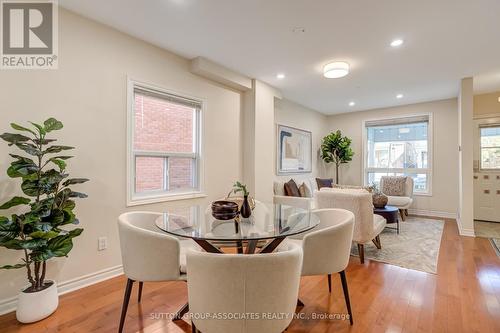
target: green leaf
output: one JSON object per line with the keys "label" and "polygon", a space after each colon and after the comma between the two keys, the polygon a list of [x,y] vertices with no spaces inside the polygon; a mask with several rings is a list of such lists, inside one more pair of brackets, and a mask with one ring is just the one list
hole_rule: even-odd
{"label": "green leaf", "polygon": [[30,138],[26,136],[20,134],[8,133],[4,133],[0,135],[0,138],[9,143],[9,146],[18,143],[25,142],[30,140]]}
{"label": "green leaf", "polygon": [[15,238],[19,235],[20,231],[20,228],[18,224],[13,222],[7,218],[5,217],[0,217],[0,244],[4,242]]}
{"label": "green leaf", "polygon": [[72,178],[63,182],[62,186],[67,186],[71,185],[84,183],[89,181],[89,179],[83,178]]}
{"label": "green leaf", "polygon": [[0,269],[16,269],[24,267],[26,267],[26,264],[24,263],[21,264],[9,265],[0,266]]}
{"label": "green leaf", "polygon": [[54,118],[48,118],[44,123],[44,128],[47,133],[52,131],[55,130],[59,130],[63,128],[63,123]]}
{"label": "green leaf", "polygon": [[65,150],[69,150],[74,149],[74,147],[58,145],[48,147],[43,153],[45,154],[48,153],[58,153]]}
{"label": "green leaf", "polygon": [[19,142],[15,144],[18,148],[33,156],[42,156],[43,154],[43,152],[36,146],[30,143]]}
{"label": "green leaf", "polygon": [[39,144],[46,145],[52,142],[56,142],[58,140],[54,139],[33,139],[32,141],[36,144],[41,145]]}
{"label": "green leaf", "polygon": [[37,251],[32,253],[32,259],[36,261],[40,261],[47,260],[53,257],[59,257],[66,256],[71,250],[73,246],[72,238],[79,236],[82,233],[83,229],[79,228],[71,231],[64,235],[58,236],[49,240],[46,247]]}
{"label": "green leaf", "polygon": [[46,134],[44,127],[36,123],[32,122],[29,122],[35,127],[36,127],[41,137],[42,136]]}
{"label": "green leaf", "polygon": [[38,238],[45,239],[47,240],[55,237],[59,235],[59,233],[51,230],[46,232],[42,231],[38,230],[40,231],[36,231],[29,234],[30,237],[34,238]]}
{"label": "green leaf", "polygon": [[88,196],[88,195],[83,193],[77,192],[72,191],[69,196],[71,198],[87,198]]}
{"label": "green leaf", "polygon": [[15,196],[17,197],[14,197],[5,203],[1,205],[0,204],[0,209],[4,210],[16,206],[21,205],[25,205],[30,203],[31,201],[31,199],[22,197]]}
{"label": "green leaf", "polygon": [[62,210],[58,209],[53,209],[48,217],[44,218],[44,221],[52,223],[50,224],[52,225],[60,225],[64,223],[65,217],[64,213]]}
{"label": "green leaf", "polygon": [[50,161],[58,166],[61,171],[65,170],[67,165],[65,161],[64,160],[51,158]]}
{"label": "green leaf", "polygon": [[69,224],[73,224],[74,223],[76,219],[76,215],[73,213],[71,209],[65,209],[64,211],[63,209],[64,216],[64,220],[62,224],[63,225]]}
{"label": "green leaf", "polygon": [[37,197],[41,191],[40,187],[39,182],[38,180],[31,180],[27,179],[22,182],[21,187],[22,190],[25,195],[32,197]]}
{"label": "green leaf", "polygon": [[36,175],[39,169],[37,165],[30,159],[26,158],[16,155],[10,155],[18,159],[16,161],[12,162],[10,167],[7,170],[7,175],[12,178],[23,177],[27,177],[31,175]]}
{"label": "green leaf", "polygon": [[15,123],[12,123],[10,124],[13,129],[21,131],[29,132],[33,134],[34,135],[36,135],[36,133],[32,130],[25,127],[19,125]]}

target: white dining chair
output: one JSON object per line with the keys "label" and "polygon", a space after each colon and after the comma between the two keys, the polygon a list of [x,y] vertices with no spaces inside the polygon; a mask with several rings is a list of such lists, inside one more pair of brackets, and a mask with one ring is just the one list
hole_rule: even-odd
{"label": "white dining chair", "polygon": [[[187,254],[188,276],[188,293],[192,322],[193,332],[212,333],[253,333],[258,332],[273,333],[283,332],[291,322],[296,308],[302,260],[302,250],[298,245],[290,244],[279,251],[267,254],[251,254],[247,255],[237,254],[216,254],[190,250]],[[206,313],[225,315],[229,317],[223,320],[215,317],[203,317]],[[263,314],[280,314],[279,318],[264,318]],[[258,314],[259,318],[241,318],[250,314]]]}
{"label": "white dining chair", "polygon": [[354,213],[343,209],[318,209],[311,212],[319,217],[320,221],[319,225],[315,228],[303,234],[295,236],[286,241],[301,246],[303,250],[303,257],[302,276],[324,275],[328,275],[328,285],[329,291],[331,294],[331,275],[334,273],[339,273],[341,280],[346,304],[352,326],[353,320],[345,271],[346,267],[348,266],[354,227]]}
{"label": "white dining chair", "polygon": [[[161,231],[156,227],[155,222],[161,215],[160,213],[139,211],[137,212],[128,212],[119,216],[118,221],[118,226],[123,267],[123,271],[127,278],[127,282],[124,297],[120,321],[119,332],[122,332],[132,289],[135,280],[139,282],[138,297],[138,302],[141,301],[143,282],[158,281],[186,281],[186,258],[185,254],[188,249],[194,249],[199,248],[190,240],[180,240]],[[184,313],[187,309],[183,308]]]}

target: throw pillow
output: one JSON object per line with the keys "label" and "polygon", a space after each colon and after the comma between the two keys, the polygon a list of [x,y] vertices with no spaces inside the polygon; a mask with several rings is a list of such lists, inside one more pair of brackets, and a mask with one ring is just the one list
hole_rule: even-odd
{"label": "throw pillow", "polygon": [[303,184],[299,186],[299,192],[301,197],[312,197],[311,191],[310,191],[308,187],[305,183],[301,183]]}
{"label": "throw pillow", "polygon": [[328,179],[324,179],[316,178],[316,181],[318,189],[321,189],[323,187],[330,187],[330,189],[333,185],[333,178]]}
{"label": "throw pillow", "polygon": [[392,196],[404,196],[405,190],[406,177],[402,176],[385,176],[387,177],[383,177],[383,187],[382,191],[385,195]]}
{"label": "throw pillow", "polygon": [[292,179],[284,184],[285,195],[287,196],[300,197],[299,187],[298,189],[297,185],[293,179]]}
{"label": "throw pillow", "polygon": [[283,182],[281,182],[275,181],[273,185],[274,195],[283,196],[285,195],[284,190],[284,186]]}

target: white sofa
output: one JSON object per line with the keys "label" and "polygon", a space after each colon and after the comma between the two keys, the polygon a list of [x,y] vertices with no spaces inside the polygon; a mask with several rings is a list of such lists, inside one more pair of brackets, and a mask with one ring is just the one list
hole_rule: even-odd
{"label": "white sofa", "polygon": [[282,204],[306,209],[312,209],[316,208],[314,196],[314,192],[317,191],[317,186],[315,178],[310,178],[300,179],[293,178],[299,188],[303,182],[307,188],[308,196],[306,197],[298,197],[286,196],[284,190],[284,184],[289,180],[278,181],[274,181],[273,187],[274,193],[274,203],[278,204]]}
{"label": "white sofa", "polygon": [[404,188],[404,194],[400,196],[388,195],[387,189],[385,189],[384,184],[384,179],[391,176],[382,176],[380,183],[380,188],[381,192],[388,196],[388,205],[396,207],[399,209],[402,220],[404,221],[406,216],[408,216],[408,209],[411,205],[413,201],[413,193],[414,183],[412,177],[406,177]]}
{"label": "white sofa", "polygon": [[341,208],[352,212],[355,217],[353,240],[357,244],[361,263],[364,263],[364,244],[371,241],[380,249],[381,245],[379,235],[386,226],[386,220],[381,216],[373,213],[373,205],[372,194],[363,189],[347,189],[324,188],[315,192],[315,196],[318,209],[331,208]]}

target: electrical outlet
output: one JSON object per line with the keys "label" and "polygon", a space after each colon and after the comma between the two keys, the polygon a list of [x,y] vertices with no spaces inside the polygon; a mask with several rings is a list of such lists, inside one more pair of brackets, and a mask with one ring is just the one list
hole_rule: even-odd
{"label": "electrical outlet", "polygon": [[107,237],[99,237],[98,240],[98,249],[99,251],[103,251],[103,250],[107,249]]}

